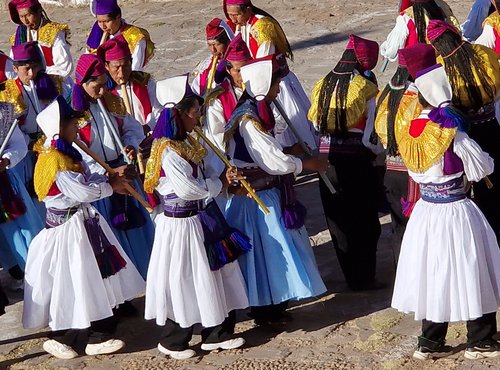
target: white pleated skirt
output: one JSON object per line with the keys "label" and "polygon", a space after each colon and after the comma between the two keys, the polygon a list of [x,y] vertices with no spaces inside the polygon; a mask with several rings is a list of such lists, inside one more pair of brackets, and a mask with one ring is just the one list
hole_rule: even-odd
{"label": "white pleated skirt", "polygon": [[438,204],[427,202],[421,199],[417,202],[410,218],[403,238],[392,301],[392,306],[402,312],[414,312],[416,320],[426,319],[435,322],[449,322],[473,320],[487,313],[495,312],[500,305],[500,252],[494,232],[479,209],[470,199],[466,199],[446,204]]}
{"label": "white pleated skirt", "polygon": [[211,327],[221,324],[232,310],[241,309],[248,307],[248,300],[244,280],[237,262],[230,263],[217,271],[211,271],[205,249],[203,231],[198,216],[183,218],[171,218],[161,214],[156,217],[156,231],[152,254],[148,270],[146,294],[145,319],[156,319],[156,324],[164,326],[168,318],[186,328],[198,323],[205,327]]}
{"label": "white pleated skirt", "polygon": [[25,328],[40,328],[49,325],[52,330],[75,329],[89,328],[91,322],[103,319],[113,315],[112,309],[123,302],[134,298],[144,293],[145,283],[137,270],[125,253],[106,222],[92,206],[90,212],[96,212],[100,217],[100,225],[111,244],[115,246],[120,254],[126,262],[126,266],[114,275],[102,280],[101,274],[84,226],[84,215],[81,209],[63,224],[54,228],[44,229],[34,238],[29,247],[25,277],[23,324]]}

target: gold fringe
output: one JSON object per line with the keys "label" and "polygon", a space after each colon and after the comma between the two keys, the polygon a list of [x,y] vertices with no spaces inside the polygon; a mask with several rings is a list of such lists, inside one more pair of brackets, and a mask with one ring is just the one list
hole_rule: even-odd
{"label": "gold fringe", "polygon": [[57,173],[64,171],[82,172],[82,167],[80,163],[76,163],[69,157],[60,152],[56,149],[51,147],[51,148],[45,150],[40,153],[34,170],[34,183],[35,191],[40,201],[43,201],[46,197],[56,178]]}
{"label": "gold fringe", "polygon": [[[355,128],[358,124],[361,118],[366,114],[367,102],[378,94],[378,89],[376,85],[370,81],[356,74],[350,82],[347,95],[346,109],[347,121],[347,129]],[[328,109],[327,130],[332,133],[334,132],[336,109],[336,91],[332,94],[329,107],[319,107],[319,97],[324,81],[324,77],[316,83],[313,89],[311,97],[311,107],[308,113],[308,117],[312,122],[319,123],[322,109]]]}
{"label": "gold fringe", "polygon": [[281,53],[285,55],[287,53],[288,47],[285,34],[282,31],[279,26],[272,18],[266,17],[261,17],[253,26],[250,31],[253,37],[256,39],[259,46],[264,42],[267,41],[271,42],[276,48],[276,54]]}
{"label": "gold fringe", "polygon": [[136,47],[141,40],[144,39],[146,40],[145,60],[144,64],[148,63],[154,55],[155,49],[155,44],[153,43],[147,30],[143,29],[143,28],[131,25],[127,25],[122,32],[122,34],[126,40],[129,46],[131,53],[133,53]]}
{"label": "gold fringe", "polygon": [[103,96],[104,101],[107,109],[110,113],[119,117],[124,117],[127,113],[125,105],[123,100],[120,96],[110,93],[112,92],[106,91]]}
{"label": "gold fringe", "polygon": [[440,161],[442,157],[451,144],[456,134],[457,128],[450,129],[440,127],[440,125],[431,121],[428,121],[422,133],[416,138],[410,135],[409,128],[401,132],[398,144],[400,154],[405,164],[409,170],[418,173],[423,173]]}
{"label": "gold fringe", "polygon": [[61,24],[53,22],[45,24],[38,29],[38,42],[42,45],[52,47],[53,44],[57,35],[60,31],[64,31],[66,34],[69,32],[69,28],[68,24]]}
{"label": "gold fringe", "polygon": [[[398,141],[398,137],[401,135],[401,131],[407,130],[409,125],[412,120],[419,116],[422,110],[422,106],[418,101],[418,94],[413,92],[405,92],[401,100],[395,120],[395,134],[396,142]],[[381,104],[380,103],[375,121],[375,130],[384,147],[387,147],[387,134],[388,100],[388,95]]]}
{"label": "gold fringe", "polygon": [[9,103],[13,104],[16,114],[20,114],[27,110],[27,106],[26,106],[21,92],[20,92],[15,80],[6,80],[0,87],[0,101]]}
{"label": "gold fringe", "polygon": [[159,182],[162,165],[162,155],[165,149],[167,148],[176,152],[180,156],[186,160],[191,161],[199,165],[207,154],[207,150],[194,138],[189,134],[187,140],[183,141],[173,140],[166,138],[155,139],[152,144],[151,153],[146,165],[144,188],[147,193],[152,193],[155,189]]}

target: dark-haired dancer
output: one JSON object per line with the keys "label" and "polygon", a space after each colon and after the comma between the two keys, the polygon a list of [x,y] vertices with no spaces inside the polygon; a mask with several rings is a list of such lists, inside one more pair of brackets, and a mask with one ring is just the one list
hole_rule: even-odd
{"label": "dark-haired dancer", "polygon": [[472,139],[476,141],[495,161],[495,169],[489,178],[493,184],[493,188],[489,189],[484,181],[473,183],[474,199],[490,223],[498,238],[500,238],[500,171],[498,167],[500,160],[500,127],[495,112],[495,101],[500,89],[500,69],[498,61],[498,55],[492,50],[482,45],[471,44],[462,40],[459,34],[445,22],[437,21],[431,21],[427,31],[428,39],[439,55],[438,62],[443,64],[453,91],[453,105],[466,113],[472,124],[468,133]]}
{"label": "dark-haired dancer", "polygon": [[265,58],[254,60],[241,68],[241,76],[246,89],[226,126],[225,141],[228,146],[228,153],[235,166],[240,169],[271,213],[266,216],[254,200],[240,193],[229,200],[226,209],[226,217],[230,225],[244,232],[250,238],[253,249],[246,254],[240,257],[239,261],[247,287],[252,316],[258,324],[264,324],[289,321],[285,311],[289,300],[296,300],[313,297],[323,293],[326,289],[321,279],[304,225],[305,217],[304,207],[297,202],[293,186],[294,177],[305,169],[317,172],[325,169],[327,164],[325,160],[315,158],[301,159],[284,153],[282,147],[272,134],[275,121],[270,105],[279,92],[281,71],[273,55]]}
{"label": "dark-haired dancer", "polygon": [[412,357],[422,360],[437,358],[452,354],[452,348],[445,345],[448,322],[467,321],[467,343],[465,358],[478,359],[500,356],[500,344],[493,337],[497,331],[496,312],[500,304],[500,252],[493,230],[480,210],[466,195],[466,181],[480,182],[493,171],[493,159],[478,146],[464,131],[467,126],[466,117],[454,107],[449,106],[452,99],[452,89],[442,65],[438,64],[420,72],[415,82],[420,94],[419,99],[424,108],[420,116],[401,132],[401,137],[398,143],[402,158],[409,170],[409,174],[420,186],[421,198],[415,206],[404,235],[391,306],[403,312],[414,312],[416,320],[422,320],[422,334],[418,338],[418,347]]}
{"label": "dark-haired dancer", "polygon": [[121,34],[127,42],[132,56],[132,70],[141,72],[154,55],[155,47],[147,30],[127,23],[122,17],[122,12],[116,0],[92,0],[90,3],[90,8],[92,15],[96,17],[96,21],[93,26],[87,40],[87,50],[92,53],[95,52],[102,42]]}
{"label": "dark-haired dancer", "polygon": [[[282,77],[280,85],[280,93],[276,99],[286,113],[290,121],[293,125],[299,136],[309,147],[314,152],[318,146],[318,138],[311,123],[306,116],[311,104],[297,77],[289,68],[287,58],[293,61],[293,53],[289,42],[279,22],[268,13],[252,4],[251,0],[224,0],[223,6],[230,26],[234,28],[236,35],[240,32],[253,58],[259,58],[274,54],[282,71]],[[274,114],[277,118],[274,130],[275,137],[283,147],[291,147],[299,142],[292,130],[288,128],[278,112],[274,109]]]}
{"label": "dark-haired dancer", "polygon": [[113,308],[128,299],[132,299],[144,292],[145,284],[139,273],[125,253],[105,220],[90,203],[110,196],[114,192],[127,193],[125,177],[115,174],[108,177],[90,171],[79,152],[72,145],[78,134],[78,120],[84,113],[74,111],[60,95],[56,100],[37,116],[37,120],[47,139],[35,169],[35,188],[38,196],[47,206],[46,227],[33,239],[29,250],[26,270],[23,324],[25,328],[41,328],[48,325],[52,330],[68,330],[61,339],[51,339],[43,343],[44,350],[60,359],[71,359],[78,355],[72,347],[80,333],[86,333],[88,341],[85,350],[87,355],[107,354],[117,351],[125,345],[123,341],[112,338],[116,323],[113,318]]}
{"label": "dark-haired dancer", "polygon": [[338,258],[348,285],[355,290],[377,289],[383,287],[375,278],[377,244],[381,230],[378,218],[378,202],[380,191],[375,165],[376,156],[384,151],[374,132],[375,100],[378,90],[376,85],[362,75],[374,68],[378,59],[378,43],[351,35],[347,47],[338,63],[331,72],[316,84],[312,93],[312,105],[308,116],[317,126],[323,135],[330,134],[329,160],[336,172],[328,174],[337,191],[333,196],[321,182],[320,185],[322,201],[328,224]]}
{"label": "dark-haired dancer", "polygon": [[380,45],[380,52],[382,56],[392,62],[396,61],[398,56],[398,50],[412,45],[418,42],[423,43],[427,43],[426,30],[428,22],[433,19],[442,20],[447,22],[458,30],[460,30],[460,26],[451,9],[445,1],[441,0],[411,0],[401,2],[400,14],[396,19],[396,24],[394,28],[388,35],[386,40]]}
{"label": "dark-haired dancer", "polygon": [[[224,76],[224,64],[222,61],[229,44],[234,37],[234,34],[231,28],[222,20],[218,18],[214,18],[206,25],[206,39],[211,55],[197,65],[193,73],[194,78],[191,87],[195,93],[201,96],[206,96],[207,89],[211,90],[219,83],[221,83]],[[213,86],[207,86],[211,80]],[[213,65],[217,62],[217,66]]]}
{"label": "dark-haired dancer", "polygon": [[73,61],[67,39],[69,32],[69,28],[67,24],[61,24],[51,21],[42,6],[38,0],[11,0],[8,5],[11,20],[18,25],[16,32],[11,38],[11,46],[18,46],[23,43],[31,41],[37,41],[42,55],[46,72],[50,75],[58,75],[64,78],[69,77],[73,70]]}

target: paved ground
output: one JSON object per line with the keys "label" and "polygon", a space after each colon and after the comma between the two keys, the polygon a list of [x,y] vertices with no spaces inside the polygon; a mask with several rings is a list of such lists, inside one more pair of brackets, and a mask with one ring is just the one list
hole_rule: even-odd
{"label": "paved ground", "polygon": [[[128,344],[120,354],[93,357],[83,356],[70,361],[57,360],[44,353],[41,346],[49,331],[35,332],[23,330],[20,324],[22,309],[22,293],[9,293],[15,304],[8,307],[7,314],[0,318],[0,369],[161,369],[211,370],[220,369],[295,369],[437,369],[488,369],[500,368],[500,359],[472,362],[463,358],[463,351],[447,359],[425,363],[415,361],[410,357],[420,328],[410,315],[400,314],[389,308],[392,289],[368,293],[352,293],[346,287],[326,228],[316,180],[306,176],[298,186],[300,197],[309,210],[307,226],[322,275],[329,291],[317,300],[302,302],[290,309],[295,321],[283,328],[255,328],[242,312],[237,329],[247,340],[246,348],[204,355],[199,347],[200,338],[197,334],[192,342],[199,356],[183,363],[160,356],[155,348],[158,331],[153,322],[147,322],[139,317],[125,320],[119,325],[119,334]],[[255,0],[256,4],[269,11],[280,20],[289,37],[295,52],[295,61],[292,66],[308,93],[314,83],[335,65],[350,33],[382,41],[393,25],[397,1],[380,0],[375,3],[361,1],[273,0]],[[206,56],[203,35],[204,26],[213,16],[221,16],[219,1],[188,0],[180,2],[172,0],[159,3],[144,3],[128,1],[124,8],[124,17],[131,22],[146,27],[157,44],[157,54],[147,69],[158,78],[163,78],[191,70],[197,62]],[[49,8],[48,13],[54,21],[66,21],[71,17],[73,53],[78,56],[82,51],[84,37],[92,22],[87,9],[71,9]],[[395,269],[390,229],[387,218],[382,218],[383,230],[378,253],[378,275],[380,280],[392,284]],[[465,327],[462,323],[450,326],[448,341],[459,350],[465,341]],[[463,21],[472,1],[448,1],[459,18]],[[5,20],[0,23],[0,47],[5,50],[7,36],[15,27]],[[391,66],[384,75],[378,77],[382,84],[391,76],[395,66]],[[133,303],[141,311],[143,306],[143,298]],[[2,282],[9,283],[5,274],[0,274]],[[2,11],[2,19],[8,16]]]}

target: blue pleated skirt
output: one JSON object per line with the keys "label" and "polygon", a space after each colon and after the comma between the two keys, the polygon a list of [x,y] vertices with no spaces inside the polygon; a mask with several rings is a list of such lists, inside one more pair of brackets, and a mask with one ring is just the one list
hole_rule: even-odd
{"label": "blue pleated skirt", "polygon": [[21,216],[13,220],[6,223],[0,224],[0,262],[6,270],[18,264],[24,272],[26,263],[28,248],[32,240],[43,228],[44,224],[31,197],[28,193],[24,184],[16,172],[11,169],[6,171],[10,182],[16,194],[21,197],[26,207],[26,212]]}
{"label": "blue pleated skirt", "polygon": [[279,189],[275,189],[264,190],[257,193],[270,211],[270,215],[265,215],[254,200],[245,196],[235,196],[228,201],[226,208],[226,218],[229,224],[245,233],[250,239],[253,246],[251,251],[239,258],[239,263],[247,285],[250,306],[262,306],[281,303],[290,300],[297,300],[317,296],[325,292],[326,288],[321,278],[305,227],[295,230],[287,230],[283,224]]}

